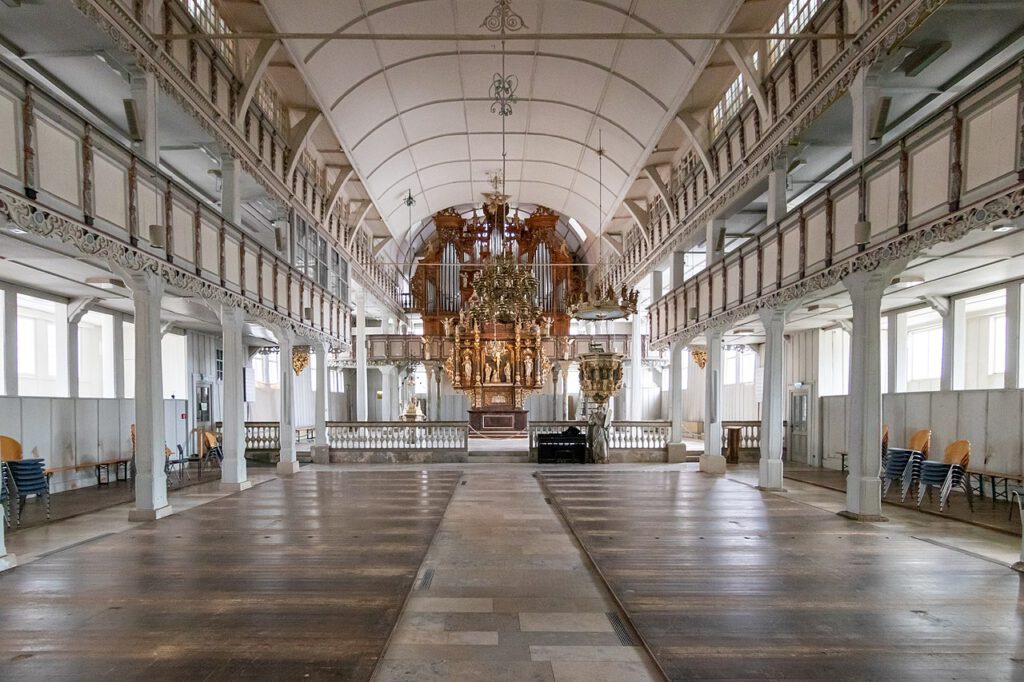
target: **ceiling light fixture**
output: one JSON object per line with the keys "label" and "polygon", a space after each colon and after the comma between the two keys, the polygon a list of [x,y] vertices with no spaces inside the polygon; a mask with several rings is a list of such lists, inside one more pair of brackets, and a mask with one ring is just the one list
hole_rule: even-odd
{"label": "ceiling light fixture", "polygon": [[96,287],[101,289],[108,290],[115,288],[126,288],[123,280],[108,276],[90,276],[85,279],[85,284]]}
{"label": "ceiling light fixture", "polygon": [[598,160],[599,164],[598,241],[598,256],[592,278],[598,284],[592,293],[586,288],[571,300],[567,310],[573,318],[583,321],[602,321],[628,318],[632,314],[637,314],[639,293],[636,289],[629,290],[624,285],[617,294],[611,284],[605,290],[600,282],[603,266],[603,226],[604,222],[603,211],[603,133],[599,130]]}

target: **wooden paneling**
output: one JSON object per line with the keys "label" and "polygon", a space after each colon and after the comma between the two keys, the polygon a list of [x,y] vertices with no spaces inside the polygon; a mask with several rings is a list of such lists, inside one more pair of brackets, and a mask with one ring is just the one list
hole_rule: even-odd
{"label": "wooden paneling", "polygon": [[15,99],[0,92],[0,171],[16,178],[21,178],[20,149],[20,136],[18,132],[21,127],[19,104]]}

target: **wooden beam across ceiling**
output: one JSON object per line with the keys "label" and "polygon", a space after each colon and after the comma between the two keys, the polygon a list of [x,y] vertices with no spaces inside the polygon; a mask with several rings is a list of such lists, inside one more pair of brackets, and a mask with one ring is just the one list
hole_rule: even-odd
{"label": "wooden beam across ceiling", "polygon": [[[461,41],[494,42],[495,36],[491,33],[377,33],[249,31],[229,33],[209,33],[195,31],[158,34],[153,37],[158,41],[211,40],[267,40],[374,41],[408,41],[453,43]],[[534,41],[543,40],[564,41],[581,40],[596,41],[680,41],[733,40],[849,40],[855,38],[857,34],[839,33],[780,33],[756,32],[726,32],[717,33],[698,32],[684,33],[646,33],[626,32],[620,33],[582,32],[560,33],[509,33],[502,36],[505,41]]]}

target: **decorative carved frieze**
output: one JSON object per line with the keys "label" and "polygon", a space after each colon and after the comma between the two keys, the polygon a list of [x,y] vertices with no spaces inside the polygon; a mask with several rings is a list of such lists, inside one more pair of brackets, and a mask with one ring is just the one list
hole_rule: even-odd
{"label": "decorative carved frieze", "polygon": [[998,220],[1015,220],[1024,216],[1024,187],[1017,186],[996,197],[978,203],[942,218],[904,233],[886,242],[867,249],[824,270],[745,304],[691,325],[659,339],[652,340],[652,349],[662,349],[677,341],[685,344],[708,330],[727,328],[736,322],[755,314],[759,309],[778,307],[840,283],[845,276],[857,271],[871,271],[888,262],[912,259],[924,250],[937,243],[956,241],[971,231],[984,228]]}
{"label": "decorative carved frieze", "polygon": [[318,330],[299,323],[239,294],[229,291],[190,272],[184,270],[162,259],[106,235],[91,227],[39,205],[4,188],[0,188],[0,212],[21,228],[35,235],[58,240],[72,246],[85,256],[108,261],[130,271],[149,271],[161,276],[168,285],[211,302],[234,306],[244,311],[247,316],[273,327],[291,330],[295,335],[337,348],[343,345],[344,341]]}

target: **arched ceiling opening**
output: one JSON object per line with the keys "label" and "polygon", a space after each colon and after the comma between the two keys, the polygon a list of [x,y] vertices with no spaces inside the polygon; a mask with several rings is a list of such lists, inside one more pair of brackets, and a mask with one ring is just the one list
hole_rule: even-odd
{"label": "arched ceiling opening", "polygon": [[[493,40],[424,41],[404,40],[287,39],[285,43],[396,241],[408,246],[411,228],[448,206],[477,204],[489,187],[488,176],[502,167],[501,117],[492,112],[488,93],[493,77],[501,68],[500,37]],[[557,40],[540,38],[506,43],[506,72],[518,76],[517,102],[506,122],[506,192],[518,201],[548,207],[576,219],[592,234],[613,213],[678,109],[715,44],[709,40]],[[277,30],[283,33],[357,33],[489,35],[481,23],[495,7],[494,0],[369,0],[325,3],[320,0],[262,0]],[[726,28],[743,0],[513,0],[512,7],[532,34],[721,32]],[[598,216],[598,135],[603,137],[603,215]],[[411,218],[403,200],[409,190],[417,200]]]}

